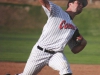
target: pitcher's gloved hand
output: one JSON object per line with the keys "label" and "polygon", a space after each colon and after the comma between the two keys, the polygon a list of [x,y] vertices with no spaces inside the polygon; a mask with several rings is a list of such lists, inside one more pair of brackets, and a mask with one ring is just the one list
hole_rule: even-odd
{"label": "pitcher's gloved hand", "polygon": [[83,38],[80,34],[78,29],[77,28],[73,35],[72,39],[77,42],[78,45],[81,44],[81,43],[83,39]]}

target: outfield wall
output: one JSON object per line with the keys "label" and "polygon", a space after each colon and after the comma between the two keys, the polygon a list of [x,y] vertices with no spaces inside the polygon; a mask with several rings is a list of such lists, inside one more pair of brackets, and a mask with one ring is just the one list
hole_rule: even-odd
{"label": "outfield wall", "polygon": [[[0,0],[0,4],[1,2],[5,3],[9,3],[20,4],[27,4],[36,5],[40,5],[38,1],[39,0]],[[88,0],[88,6],[86,7],[91,7],[100,8],[100,0]],[[68,1],[69,0],[50,0],[57,4],[61,6],[66,5]]]}

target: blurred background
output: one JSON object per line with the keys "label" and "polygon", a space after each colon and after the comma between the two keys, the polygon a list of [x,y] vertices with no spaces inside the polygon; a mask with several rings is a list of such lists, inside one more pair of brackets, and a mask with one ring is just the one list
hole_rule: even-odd
{"label": "blurred background", "polygon": [[[9,62],[7,61],[14,62],[26,62],[28,57],[30,53],[32,48],[38,39],[42,31],[42,29],[47,19],[47,17],[44,12],[38,1],[39,0],[0,0],[0,61],[4,61]],[[66,47],[64,51],[65,54],[69,60],[70,63],[88,64],[100,64],[100,58],[99,60],[100,54],[100,33],[100,1],[98,0],[88,0],[88,4],[81,14],[75,17],[74,22],[79,29],[81,34],[82,34],[87,41],[88,43],[85,49],[80,53],[76,55],[74,54],[70,51],[69,47]],[[57,4],[63,8],[64,10],[66,9],[67,1],[68,0],[50,0],[53,2]]]}

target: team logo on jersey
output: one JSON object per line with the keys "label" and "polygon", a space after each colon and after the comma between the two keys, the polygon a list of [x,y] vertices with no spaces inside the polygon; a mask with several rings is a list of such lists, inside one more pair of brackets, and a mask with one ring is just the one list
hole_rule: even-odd
{"label": "team logo on jersey", "polygon": [[65,28],[63,29],[71,29],[75,30],[77,28],[75,26],[69,23],[65,23],[67,22],[64,20],[63,20],[60,25],[59,28],[61,29]]}

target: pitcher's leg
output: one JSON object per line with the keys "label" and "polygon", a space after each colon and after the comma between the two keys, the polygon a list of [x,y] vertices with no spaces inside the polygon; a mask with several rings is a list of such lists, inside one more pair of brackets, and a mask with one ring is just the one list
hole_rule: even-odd
{"label": "pitcher's leg", "polygon": [[59,52],[55,54],[54,54],[49,61],[49,63],[48,63],[50,67],[56,70],[58,70],[60,75],[64,75],[65,73],[65,75],[70,74],[72,74],[72,72],[70,68],[70,66],[66,58],[63,53]]}
{"label": "pitcher's leg", "polygon": [[37,73],[39,73],[42,68],[46,65],[47,65],[48,60],[50,57],[50,55],[49,54],[37,49],[37,47],[34,47],[27,62],[23,72],[21,75],[37,75]]}
{"label": "pitcher's leg", "polygon": [[23,75],[37,75],[40,71],[45,65],[44,63],[46,62],[42,63],[35,63],[31,61],[28,61],[26,65],[22,74]]}
{"label": "pitcher's leg", "polygon": [[17,75],[37,75],[45,65],[44,63],[46,62],[37,64],[31,61],[28,61],[25,66],[23,73]]}

